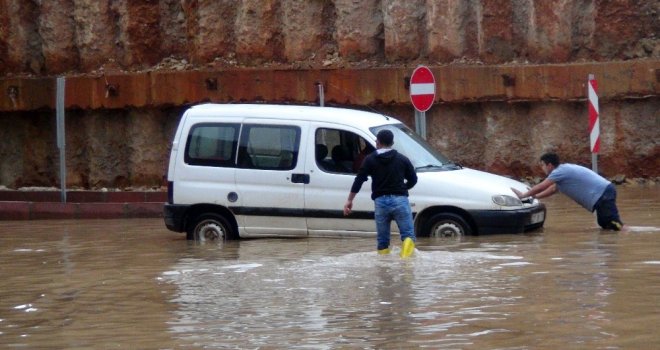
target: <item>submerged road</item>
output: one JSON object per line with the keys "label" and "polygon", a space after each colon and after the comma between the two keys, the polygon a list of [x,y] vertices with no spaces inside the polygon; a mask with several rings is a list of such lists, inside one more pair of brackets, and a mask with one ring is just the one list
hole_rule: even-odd
{"label": "submerged road", "polygon": [[161,219],[63,220],[0,221],[0,346],[10,348],[96,348],[229,349],[259,348],[278,349],[348,349],[419,348],[450,349],[521,348],[547,349],[644,348],[660,342],[656,327],[660,322],[659,297],[660,188],[621,188],[618,199],[622,218],[632,229],[626,233],[603,232],[596,226],[595,217],[561,195],[547,199],[548,217],[544,231],[528,234],[467,237],[457,240],[419,239],[414,258],[402,261],[397,255],[377,256],[372,238],[330,239],[257,239],[202,245],[186,241],[184,235],[166,231]]}

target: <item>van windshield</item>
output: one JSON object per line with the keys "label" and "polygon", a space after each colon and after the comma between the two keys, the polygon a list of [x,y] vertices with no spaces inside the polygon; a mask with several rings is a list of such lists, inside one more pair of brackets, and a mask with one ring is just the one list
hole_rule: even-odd
{"label": "van windshield", "polygon": [[408,157],[417,171],[428,171],[451,170],[461,169],[461,166],[452,162],[446,157],[435,150],[422,138],[406,126],[402,124],[389,124],[370,128],[370,130],[375,136],[380,131],[386,129],[392,131],[394,135],[394,143],[393,148],[404,155]]}

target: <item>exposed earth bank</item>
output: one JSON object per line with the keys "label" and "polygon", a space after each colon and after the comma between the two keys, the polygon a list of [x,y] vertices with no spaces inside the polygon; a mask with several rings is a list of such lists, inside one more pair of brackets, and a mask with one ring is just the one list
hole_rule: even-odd
{"label": "exposed earth bank", "polygon": [[[559,64],[660,59],[658,2],[639,0],[605,1],[558,1],[500,0],[475,1],[381,0],[222,0],[99,1],[87,0],[41,1],[7,0],[0,3],[0,79],[62,75],[102,75],[123,72],[213,69],[218,70],[239,67],[278,69],[334,69],[428,65]],[[591,166],[585,101],[466,101],[438,104],[427,113],[428,141],[451,159],[467,166],[518,178],[541,176],[536,162],[542,152],[556,150],[565,161]],[[171,139],[185,104],[121,109],[67,110],[67,185],[81,189],[160,187],[166,170]],[[651,95],[601,100],[601,147],[598,167],[606,177],[653,178],[660,176],[660,101],[658,94],[659,69],[647,73],[656,77]],[[0,184],[10,188],[57,185],[59,164],[53,110],[0,111]],[[414,127],[413,109],[410,105],[375,104],[368,107],[396,117]],[[10,99],[13,92],[8,89],[0,98]]]}

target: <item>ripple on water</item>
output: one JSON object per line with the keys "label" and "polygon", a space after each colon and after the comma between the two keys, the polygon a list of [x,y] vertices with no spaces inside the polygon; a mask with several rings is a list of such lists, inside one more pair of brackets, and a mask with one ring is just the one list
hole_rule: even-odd
{"label": "ripple on water", "polygon": [[660,227],[644,226],[626,226],[628,232],[637,233],[649,233],[660,232]]}
{"label": "ripple on water", "polygon": [[[501,280],[508,278],[489,269],[505,260],[514,260],[513,264],[525,264],[520,256],[497,255],[492,252],[468,251],[416,251],[412,259],[400,259],[397,246],[390,255],[378,255],[373,251],[310,259],[287,260],[219,261],[190,260],[181,263],[171,270],[163,273],[161,278],[177,284],[180,293],[172,301],[178,304],[178,321],[172,324],[172,331],[182,336],[201,337],[217,341],[218,337],[255,346],[270,344],[288,345],[300,348],[320,344],[309,339],[322,339],[325,344],[340,346],[340,339],[374,339],[373,334],[386,334],[383,343],[408,344],[412,341],[411,322],[417,335],[427,335],[463,327],[468,323],[500,319],[506,316],[501,307],[517,302],[502,286]],[[427,342],[440,344],[444,341],[438,338]],[[483,335],[502,331],[494,330],[482,331]],[[466,337],[479,336],[478,332],[469,332]],[[252,337],[258,329],[261,338]]]}

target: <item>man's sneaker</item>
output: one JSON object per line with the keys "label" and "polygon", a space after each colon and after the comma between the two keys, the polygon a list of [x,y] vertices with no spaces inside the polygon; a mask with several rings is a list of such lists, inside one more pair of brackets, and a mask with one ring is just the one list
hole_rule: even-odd
{"label": "man's sneaker", "polygon": [[390,248],[384,248],[386,249],[381,249],[377,250],[378,254],[381,255],[385,255],[390,254]]}
{"label": "man's sneaker", "polygon": [[623,226],[620,222],[616,221],[611,221],[611,229],[615,231],[621,231]]}
{"label": "man's sneaker", "polygon": [[415,248],[415,244],[413,240],[409,237],[405,238],[402,244],[400,255],[401,258],[406,258],[410,257],[413,253]]}

